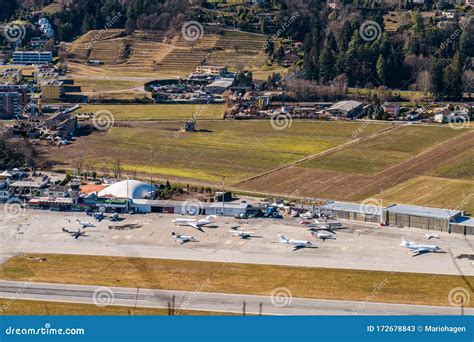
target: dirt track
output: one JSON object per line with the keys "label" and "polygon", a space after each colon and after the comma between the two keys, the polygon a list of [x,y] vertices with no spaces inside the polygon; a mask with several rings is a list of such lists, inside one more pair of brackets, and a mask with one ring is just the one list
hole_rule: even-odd
{"label": "dirt track", "polygon": [[298,194],[298,197],[311,197],[323,199],[358,201],[379,194],[382,188],[386,190],[409,179],[426,174],[441,165],[454,161],[458,155],[470,149],[474,150],[474,131],[471,130],[454,138],[434,146],[428,150],[404,162],[385,169],[374,175],[361,175],[350,173],[338,172],[291,166],[255,179],[240,183],[234,187],[244,190],[259,192],[267,192],[271,183],[272,193],[287,194]]}

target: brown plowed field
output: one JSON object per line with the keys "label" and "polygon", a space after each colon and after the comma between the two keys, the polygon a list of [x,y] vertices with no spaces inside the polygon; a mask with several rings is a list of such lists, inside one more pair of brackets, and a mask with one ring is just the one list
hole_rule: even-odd
{"label": "brown plowed field", "polygon": [[297,192],[299,197],[313,197],[317,198],[355,201],[379,194],[382,188],[386,190],[409,179],[423,175],[440,166],[453,161],[461,154],[467,150],[474,150],[474,131],[469,131],[437,145],[410,159],[372,175],[365,175],[292,166],[258,178],[235,185],[236,188],[258,192],[266,192],[270,183],[273,193],[290,194]]}

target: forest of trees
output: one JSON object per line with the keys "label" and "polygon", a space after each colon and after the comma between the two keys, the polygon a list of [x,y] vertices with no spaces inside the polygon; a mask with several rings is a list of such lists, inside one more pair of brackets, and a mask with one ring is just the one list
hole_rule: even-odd
{"label": "forest of trees", "polygon": [[[329,13],[324,9],[317,10],[313,7],[304,11],[302,17],[286,33],[286,37],[303,40],[303,59],[300,64],[302,78],[322,84],[330,84],[332,80],[342,75],[348,79],[348,87],[372,87],[385,86],[391,89],[403,89],[416,90],[426,93],[431,92],[435,98],[461,99],[463,91],[471,92],[473,83],[472,59],[474,55],[474,44],[470,38],[474,32],[474,23],[466,19],[460,23],[452,22],[439,28],[433,20],[423,20],[421,13],[417,11],[412,11],[410,24],[401,31],[389,35],[383,31],[383,11],[370,11],[370,15],[364,15],[359,11],[349,9]],[[380,28],[378,36],[375,40],[364,40],[360,34],[361,24],[369,20],[375,22]],[[298,8],[282,11],[282,15],[288,15]],[[275,56],[275,51],[270,52]]]}
{"label": "forest of trees", "polygon": [[[166,31],[179,29],[180,25],[189,17],[193,14],[189,6],[189,0],[106,0],[92,2],[88,0],[77,0],[72,7],[65,11],[59,13],[52,19],[57,29],[58,40],[68,41],[93,29],[103,29],[113,17],[120,18],[115,22],[113,27],[120,28],[124,28],[130,32],[136,29],[163,30]],[[78,16],[75,14],[79,11],[85,14]]]}
{"label": "forest of trees", "polygon": [[10,139],[0,134],[0,169],[4,169],[8,170],[17,167],[19,168],[23,167],[27,167],[34,168],[37,164],[38,154],[34,147],[29,141],[22,139]]}

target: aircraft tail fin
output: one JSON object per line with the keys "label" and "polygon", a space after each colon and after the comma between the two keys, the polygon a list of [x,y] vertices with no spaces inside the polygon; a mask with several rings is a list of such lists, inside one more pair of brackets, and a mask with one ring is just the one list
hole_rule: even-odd
{"label": "aircraft tail fin", "polygon": [[279,237],[280,241],[285,242],[289,241],[288,240],[284,235],[280,234],[276,235]]}
{"label": "aircraft tail fin", "polygon": [[402,236],[400,245],[406,247],[410,246],[410,242],[408,241],[403,237]]}

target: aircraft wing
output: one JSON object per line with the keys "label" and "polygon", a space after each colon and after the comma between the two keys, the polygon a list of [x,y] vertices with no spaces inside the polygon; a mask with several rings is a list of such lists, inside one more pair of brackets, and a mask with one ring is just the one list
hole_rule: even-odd
{"label": "aircraft wing", "polygon": [[177,242],[179,242],[183,243],[183,239],[179,236],[174,236],[174,237]]}
{"label": "aircraft wing", "polygon": [[417,256],[421,254],[427,253],[432,251],[431,249],[427,248],[419,247],[421,248],[410,248],[411,250],[412,256]]}
{"label": "aircraft wing", "polygon": [[293,251],[295,251],[306,247],[306,244],[296,244],[298,245],[293,245]]}
{"label": "aircraft wing", "polygon": [[188,222],[188,225],[198,230],[203,231],[202,227],[195,222]]}

